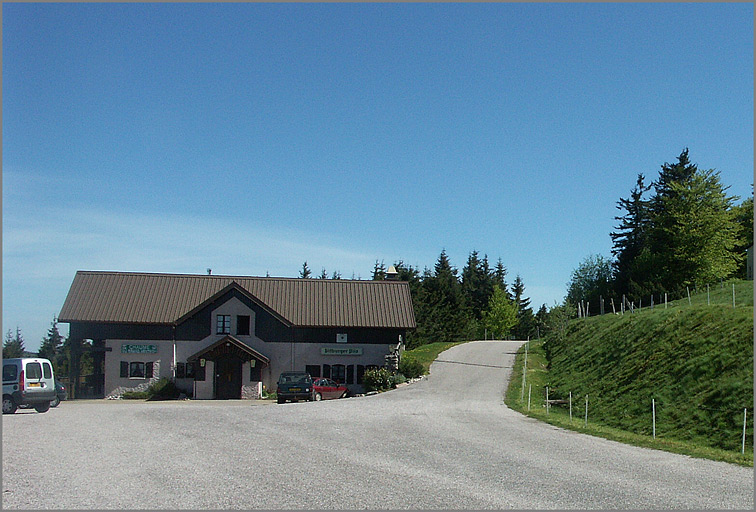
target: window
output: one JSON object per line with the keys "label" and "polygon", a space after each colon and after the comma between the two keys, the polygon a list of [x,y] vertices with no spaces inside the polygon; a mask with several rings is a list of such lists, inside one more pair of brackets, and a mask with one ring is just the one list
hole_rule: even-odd
{"label": "window", "polygon": [[42,369],[40,363],[36,362],[26,363],[26,379],[42,379]]}
{"label": "window", "polygon": [[48,379],[52,378],[52,369],[49,363],[44,362],[43,364],[43,368],[44,378]]}
{"label": "window", "polygon": [[365,367],[362,365],[357,365],[356,370],[356,380],[357,384],[362,384],[363,380],[364,370],[365,372]]}
{"label": "window", "polygon": [[186,378],[191,378],[192,380],[195,376],[195,363],[186,363],[185,368],[186,366]]}
{"label": "window", "polygon": [[217,322],[216,327],[217,325],[216,334],[230,334],[230,330],[231,316],[229,315],[217,315]]}
{"label": "window", "polygon": [[154,376],[154,362],[136,362],[120,361],[120,377],[123,378],[148,379]]}
{"label": "window", "polygon": [[180,362],[176,364],[176,378],[185,378],[186,376],[186,372],[185,363]]}
{"label": "window", "polygon": [[355,368],[354,365],[349,365],[347,366],[347,370],[346,383],[349,384],[354,384],[354,372]]}
{"label": "window", "polygon": [[145,362],[130,362],[129,365],[129,378],[145,378]]}
{"label": "window", "polygon": [[327,364],[322,364],[323,368],[322,377],[329,378],[331,377],[331,366]]}
{"label": "window", "polygon": [[332,365],[331,370],[331,378],[339,383],[344,383],[346,380],[346,369],[345,365],[341,364],[335,364],[337,365]]}
{"label": "window", "polygon": [[321,376],[320,367],[319,365],[306,365],[305,370],[306,372],[310,374],[313,379],[317,379]]}
{"label": "window", "polygon": [[17,366],[13,364],[3,365],[3,381],[15,381],[17,378]]}
{"label": "window", "polygon": [[237,335],[250,335],[250,315],[237,315]]}

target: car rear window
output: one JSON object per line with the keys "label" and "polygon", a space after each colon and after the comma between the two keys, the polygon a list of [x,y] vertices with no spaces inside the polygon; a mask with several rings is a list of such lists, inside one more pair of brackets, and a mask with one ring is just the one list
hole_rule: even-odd
{"label": "car rear window", "polygon": [[45,379],[49,379],[52,378],[52,369],[49,363],[45,362],[44,364],[43,362],[43,370]]}
{"label": "car rear window", "polygon": [[36,362],[31,362],[26,364],[26,373],[25,375],[27,379],[42,379],[42,369],[40,363]]}
{"label": "car rear window", "polygon": [[3,366],[3,381],[15,381],[17,378],[17,366],[12,364]]}

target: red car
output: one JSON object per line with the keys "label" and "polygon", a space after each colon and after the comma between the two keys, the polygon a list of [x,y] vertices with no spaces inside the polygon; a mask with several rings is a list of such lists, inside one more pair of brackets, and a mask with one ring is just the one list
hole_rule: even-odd
{"label": "red car", "polygon": [[324,399],[335,399],[348,396],[348,388],[344,385],[336,382],[328,378],[318,378],[313,381],[314,400],[318,401]]}

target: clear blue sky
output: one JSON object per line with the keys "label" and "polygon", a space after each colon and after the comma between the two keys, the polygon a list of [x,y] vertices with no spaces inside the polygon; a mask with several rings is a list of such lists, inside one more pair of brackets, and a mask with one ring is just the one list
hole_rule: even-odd
{"label": "clear blue sky", "polygon": [[748,198],[753,180],[753,5],[749,3],[527,4],[4,4],[3,13],[3,333],[20,326],[28,350],[35,350],[62,306],[76,270],[106,270],[250,275],[297,276],[305,259],[314,273],[340,271],[344,278],[369,278],[376,260],[432,267],[443,248],[459,270],[473,249],[506,265],[510,284],[519,273],[535,307],[562,302],[572,270],[589,254],[610,255],[616,202],[630,193],[638,172],[655,179],[663,162],[673,162],[686,146],[698,167],[717,169],[732,194]]}

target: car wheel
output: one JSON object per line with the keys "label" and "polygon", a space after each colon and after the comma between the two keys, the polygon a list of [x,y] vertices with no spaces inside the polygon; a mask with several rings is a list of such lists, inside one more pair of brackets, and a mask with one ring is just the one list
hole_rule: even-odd
{"label": "car wheel", "polygon": [[59,397],[55,396],[57,397],[50,402],[50,407],[55,408],[53,407],[57,407],[60,403],[60,401]]}
{"label": "car wheel", "polygon": [[34,406],[35,410],[39,413],[43,413],[47,412],[50,408],[51,405],[50,402],[46,402],[41,404],[37,404]]}
{"label": "car wheel", "polygon": [[344,393],[338,398],[346,398],[348,395],[348,391],[344,391]]}
{"label": "car wheel", "polygon": [[15,413],[17,409],[17,405],[10,395],[3,395],[2,412],[4,414],[11,414]]}
{"label": "car wheel", "polygon": [[314,401],[320,401],[322,400],[322,396],[321,393],[315,393],[314,397]]}
{"label": "car wheel", "polygon": [[277,403],[280,404],[281,404],[285,403],[285,399],[280,397],[277,398]]}

